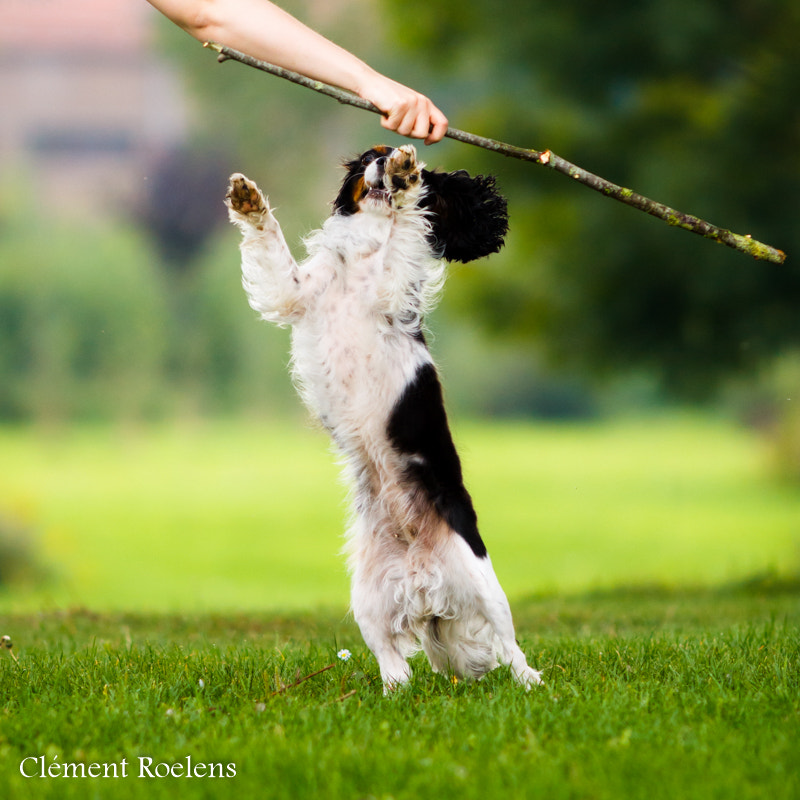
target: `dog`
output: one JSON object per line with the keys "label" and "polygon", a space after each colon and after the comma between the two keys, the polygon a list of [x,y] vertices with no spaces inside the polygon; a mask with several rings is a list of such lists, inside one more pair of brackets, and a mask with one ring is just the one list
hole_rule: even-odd
{"label": "dog", "polygon": [[352,494],[352,516],[347,537],[351,578],[351,610],[366,643],[377,659],[385,693],[407,683],[412,675],[407,658],[422,647],[434,671],[478,679],[502,663],[509,665],[514,678],[526,687],[541,683],[540,673],[529,666],[517,643],[510,609],[478,530],[477,519],[447,421],[440,381],[423,333],[423,319],[443,288],[446,261],[468,262],[500,250],[507,230],[507,207],[491,176],[470,177],[464,170],[448,173],[426,170],[412,145],[375,147],[345,164],[346,175],[325,225],[305,239],[308,256],[300,265],[294,260],[263,192],[241,173],[232,174],[226,198],[230,219],[241,231],[242,282],[251,306],[265,320],[292,328],[292,374],[304,402],[329,433],[342,459]]}

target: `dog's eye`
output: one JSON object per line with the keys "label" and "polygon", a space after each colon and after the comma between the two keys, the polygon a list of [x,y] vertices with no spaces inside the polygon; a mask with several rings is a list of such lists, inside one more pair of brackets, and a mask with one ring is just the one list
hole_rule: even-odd
{"label": "dog's eye", "polygon": [[364,154],[361,159],[362,166],[366,166],[375,160],[377,156],[374,152],[370,151],[370,152]]}

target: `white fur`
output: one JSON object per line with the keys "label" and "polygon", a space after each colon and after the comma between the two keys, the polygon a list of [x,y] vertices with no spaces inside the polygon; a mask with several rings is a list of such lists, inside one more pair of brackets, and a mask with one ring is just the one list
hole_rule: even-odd
{"label": "white fur", "polygon": [[[237,174],[232,180],[257,192],[258,209],[244,213],[230,208],[230,218],[241,230],[243,284],[251,305],[265,320],[292,327],[292,372],[304,403],[329,431],[341,455],[353,499],[353,513],[348,535],[349,564],[352,575],[352,609],[366,642],[376,656],[386,690],[406,682],[411,675],[406,658],[422,646],[434,670],[478,678],[501,663],[509,664],[516,679],[527,686],[541,682],[515,641],[510,609],[488,558],[477,558],[467,543],[406,490],[401,477],[412,456],[400,454],[390,443],[386,426],[395,405],[421,365],[432,361],[425,343],[411,335],[418,328],[421,316],[434,305],[444,280],[444,263],[434,258],[426,239],[429,222],[415,204],[424,190],[422,181],[395,195],[391,205],[371,198],[362,202],[361,212],[348,216],[334,214],[305,241],[309,257],[299,265],[292,258],[278,224],[256,186]],[[397,167],[400,158],[416,154],[412,146],[396,149],[388,167]],[[367,185],[378,185],[379,177],[368,170]]]}

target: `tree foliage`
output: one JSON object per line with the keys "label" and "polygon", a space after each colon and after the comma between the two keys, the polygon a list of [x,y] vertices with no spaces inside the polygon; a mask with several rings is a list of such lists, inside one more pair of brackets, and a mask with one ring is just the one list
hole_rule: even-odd
{"label": "tree foliage", "polygon": [[492,329],[541,345],[554,361],[600,370],[643,370],[658,376],[670,391],[686,394],[706,393],[730,374],[756,369],[763,360],[800,344],[800,229],[795,221],[800,203],[800,109],[796,99],[800,76],[800,6],[791,0],[639,2],[575,0],[565,4],[513,0],[500,6],[481,0],[408,1],[402,5],[385,3],[401,41],[439,77],[452,124],[522,146],[550,149],[591,171],[716,224],[747,233],[787,251],[783,267],[750,261],[734,252],[677,231],[595,196],[555,175],[478,151],[462,154],[474,169],[496,172],[511,198],[512,235],[504,257],[465,275],[457,305]]}

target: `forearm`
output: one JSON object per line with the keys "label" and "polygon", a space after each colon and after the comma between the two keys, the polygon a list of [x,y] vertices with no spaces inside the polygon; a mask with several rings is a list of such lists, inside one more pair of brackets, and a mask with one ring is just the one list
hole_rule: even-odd
{"label": "forearm", "polygon": [[424,139],[429,144],[440,140],[447,131],[447,118],[427,97],[382,75],[355,56],[309,28],[267,0],[147,0],[155,7],[199,41],[213,41],[241,51],[250,56],[302,74],[313,79],[349,90],[370,101],[384,113],[380,123],[386,128],[404,135]]}
{"label": "forearm", "polygon": [[265,0],[148,0],[152,4],[199,41],[213,41],[225,44],[259,59],[299,72],[309,77],[362,94],[365,85],[374,79],[375,73],[367,64],[306,26],[280,8]]}

